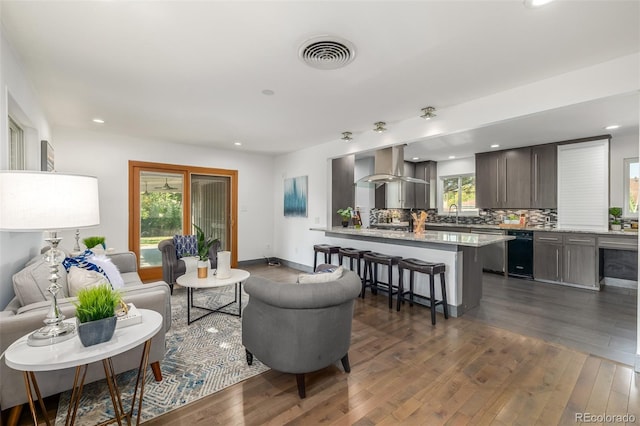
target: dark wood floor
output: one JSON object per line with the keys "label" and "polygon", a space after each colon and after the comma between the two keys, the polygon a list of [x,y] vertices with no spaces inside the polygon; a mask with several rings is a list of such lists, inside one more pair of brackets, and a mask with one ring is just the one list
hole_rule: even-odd
{"label": "dark wood floor", "polygon": [[[559,318],[568,325],[546,326],[555,323],[544,308],[566,311],[577,307],[592,307],[592,325],[596,328],[599,315],[604,323],[611,309],[628,311],[624,301],[604,291],[602,301],[594,301],[594,294],[578,292],[576,304],[561,296],[564,288],[545,290],[528,287],[534,283],[486,275],[485,298],[481,308],[462,317],[445,320],[439,313],[436,326],[431,325],[428,310],[422,306],[404,307],[401,312],[389,311],[385,296],[367,296],[356,301],[350,357],[352,370],[350,374],[343,373],[340,363],[307,376],[307,399],[299,400],[294,376],[271,370],[148,422],[149,425],[181,425],[242,424],[246,425],[319,424],[395,425],[534,424],[543,425],[576,424],[576,413],[621,414],[632,413],[640,420],[640,375],[627,365],[598,357],[551,339],[545,339],[544,333],[562,339],[565,327],[575,327],[568,313]],[[283,267],[250,266],[251,273],[286,282],[294,282],[297,271]],[[549,290],[556,305],[544,300]],[[609,341],[621,338],[629,339],[629,335],[622,333]],[[526,306],[531,312],[518,315]],[[616,320],[627,324],[628,317]],[[534,319],[526,321],[526,315],[533,315]]]}
{"label": "dark wood floor", "polygon": [[617,287],[604,287],[602,291],[597,292],[559,285],[515,278],[506,278],[501,275],[485,273],[483,277],[483,296],[481,305],[465,314],[465,318],[471,318],[529,336],[538,337],[547,341],[562,344],[589,353],[633,366],[635,361],[637,316],[637,290]]}

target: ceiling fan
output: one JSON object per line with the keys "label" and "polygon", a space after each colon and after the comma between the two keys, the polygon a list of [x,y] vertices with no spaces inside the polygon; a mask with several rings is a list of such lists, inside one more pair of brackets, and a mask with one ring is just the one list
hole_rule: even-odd
{"label": "ceiling fan", "polygon": [[174,190],[178,189],[178,188],[170,186],[168,183],[168,178],[165,178],[165,184],[161,186],[157,187],[155,187],[155,189],[166,190],[164,191]]}

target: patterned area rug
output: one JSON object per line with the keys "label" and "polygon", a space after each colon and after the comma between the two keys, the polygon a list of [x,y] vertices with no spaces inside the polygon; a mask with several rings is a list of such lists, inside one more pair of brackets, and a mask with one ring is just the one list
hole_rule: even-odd
{"label": "patterned area rug", "polygon": [[[241,343],[241,318],[215,313],[187,326],[186,289],[175,286],[172,298],[172,325],[166,336],[167,354],[161,364],[163,379],[160,383],[155,381],[150,367],[147,371],[142,414],[142,420],[148,420],[266,371],[267,367],[255,358],[252,366],[247,365],[244,347]],[[76,424],[83,425],[100,423],[114,416],[113,410],[106,382],[102,380],[85,386],[80,404],[79,415]],[[223,289],[200,290],[194,293],[195,304],[202,306],[214,306],[227,303],[233,300],[233,288],[229,287],[227,291]],[[117,376],[118,385],[121,391],[125,411],[128,411],[136,375],[134,370]],[[61,393],[56,421],[55,425],[63,425],[67,411],[70,392]],[[192,317],[201,315],[204,311],[192,308]],[[249,297],[243,292],[243,306]],[[235,311],[236,305],[227,307]]]}

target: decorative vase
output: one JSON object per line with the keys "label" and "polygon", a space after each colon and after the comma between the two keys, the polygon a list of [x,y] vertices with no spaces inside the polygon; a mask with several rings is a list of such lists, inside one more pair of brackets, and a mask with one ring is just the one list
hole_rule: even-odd
{"label": "decorative vase", "polygon": [[78,334],[82,345],[86,347],[109,341],[113,336],[116,326],[117,319],[115,315],[112,317],[104,318],[102,319],[83,323],[77,322]]}
{"label": "decorative vase", "polygon": [[207,260],[199,260],[197,264],[197,274],[198,278],[207,278],[209,269],[209,261]]}
{"label": "decorative vase", "polygon": [[614,231],[620,231],[621,229],[621,225],[619,224],[611,224],[611,230]]}
{"label": "decorative vase", "polygon": [[230,260],[231,252],[229,251],[221,251],[217,253],[217,264],[216,277],[220,279],[230,278],[231,274]]}
{"label": "decorative vase", "polygon": [[348,221],[342,221],[341,223],[343,227],[346,227],[344,228],[348,227],[349,223]]}

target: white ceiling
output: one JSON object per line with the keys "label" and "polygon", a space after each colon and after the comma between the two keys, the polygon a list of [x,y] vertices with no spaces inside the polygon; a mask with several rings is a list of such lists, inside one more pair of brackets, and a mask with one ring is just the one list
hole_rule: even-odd
{"label": "white ceiling", "polygon": [[[66,126],[153,139],[269,153],[287,152],[338,139],[342,131],[368,132],[376,121],[395,123],[421,114],[420,108],[431,105],[441,109],[538,80],[640,51],[640,5],[639,1],[557,1],[539,9],[526,8],[520,0],[486,1],[257,1],[0,1],[4,34],[22,60],[53,126]],[[521,141],[521,145],[595,135],[589,126],[604,113],[624,126],[638,126],[638,98],[621,97],[586,104],[429,141],[424,147],[444,146],[438,155],[460,155],[482,150],[490,141]],[[301,42],[319,34],[337,35],[352,42],[358,51],[355,61],[340,70],[321,71],[308,67],[296,57]],[[91,122],[96,116],[107,121],[102,126]],[[274,90],[272,97],[261,94],[264,89]],[[410,147],[406,156],[417,155]]]}

